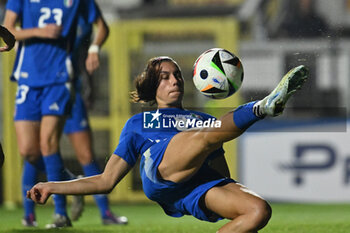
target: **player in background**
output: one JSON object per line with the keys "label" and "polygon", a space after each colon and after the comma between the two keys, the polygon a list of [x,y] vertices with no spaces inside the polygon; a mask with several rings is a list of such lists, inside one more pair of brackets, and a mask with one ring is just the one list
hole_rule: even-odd
{"label": "player in background", "polygon": [[[175,127],[156,128],[150,129],[143,127],[145,112],[137,114],[130,118],[125,125],[120,137],[119,144],[106,165],[104,172],[100,175],[70,181],[38,183],[26,195],[38,203],[45,203],[50,194],[90,194],[110,192],[130,170],[136,163],[137,159],[141,154],[140,171],[144,192],[148,198],[158,203],[169,216],[179,217],[185,215],[192,215],[197,218],[205,221],[214,222],[224,218],[231,220],[219,229],[217,233],[241,233],[256,232],[267,224],[271,216],[271,208],[267,202],[256,194],[226,175],[228,171],[222,147],[223,143],[237,138],[248,128],[256,122],[267,116],[275,116],[281,114],[288,99],[306,81],[308,70],[303,66],[295,67],[285,75],[278,86],[263,100],[251,102],[240,106],[233,111],[226,114],[220,118],[221,123],[219,127],[196,128],[180,131]],[[184,82],[180,68],[176,62],[169,57],[158,57],[149,60],[145,70],[135,81],[136,87],[133,98],[137,102],[148,102],[157,104],[157,111],[148,112],[152,115],[152,121],[157,119],[162,123],[162,117],[173,115],[189,116],[191,121],[201,121],[213,118],[209,114],[182,109],[182,100],[184,93]]]}
{"label": "player in background", "polygon": [[[14,35],[10,32],[4,27],[0,25],[0,37],[2,38],[6,45],[1,47],[0,48],[0,52],[10,51],[14,46],[16,40],[15,39]],[[3,151],[3,149],[0,141],[0,168],[1,168],[4,162],[5,157]]]}
{"label": "player in background", "polygon": [[[87,107],[92,105],[92,93],[91,80],[93,71],[99,67],[99,49],[89,48],[91,40],[92,29],[92,25],[85,21],[83,17],[79,17],[77,37],[74,48],[73,55],[73,64],[75,68],[76,78],[74,81],[74,85],[76,90],[75,101],[72,112],[72,116],[67,120],[63,131],[68,137],[73,147],[78,160],[82,167],[83,168],[84,176],[91,176],[100,174],[101,171],[93,153],[92,143],[92,135],[88,120]],[[94,199],[99,209],[103,225],[120,224],[128,224],[128,219],[124,216],[116,216],[111,212],[107,195],[102,194],[98,195],[94,195]],[[107,38],[109,29],[101,13],[97,21],[103,26],[103,28],[105,37]],[[82,95],[82,82],[83,76],[86,83],[87,81],[88,90],[83,90],[88,92],[85,98],[85,105]],[[80,216],[81,211],[76,211],[72,208],[71,216],[72,220],[77,220]],[[87,70],[89,60],[90,61],[94,61],[98,64],[96,68]]]}
{"label": "player in background", "polygon": [[[94,159],[92,144],[92,137],[85,106],[81,94],[81,76],[85,75],[87,79],[92,79],[92,74],[99,66],[99,48],[90,47],[91,43],[91,37],[93,29],[91,24],[87,22],[83,17],[78,17],[78,23],[77,34],[72,55],[73,66],[75,75],[74,76],[75,101],[73,105],[73,109],[71,115],[65,122],[64,133],[67,134],[73,146],[76,155],[80,164],[82,165],[85,176],[97,175],[101,173],[98,164]],[[125,224],[129,221],[123,216],[116,216],[111,212],[108,199],[106,195],[95,195],[94,198],[100,212],[103,224],[107,225],[112,224]],[[99,37],[94,39],[103,42],[93,42],[92,45],[101,44],[107,39],[109,30],[107,25],[100,12],[98,19],[96,21],[97,29],[102,32]],[[80,196],[74,196],[71,211],[71,218],[73,221],[78,220],[82,212],[83,205],[83,200],[79,201]],[[23,191],[26,191],[27,187],[32,187],[37,181],[33,183],[25,183],[27,177],[37,177],[38,170],[32,168],[30,164],[26,164],[23,171],[24,185]],[[23,195],[25,213],[30,216],[35,216],[34,211],[34,203]],[[23,226],[37,226],[36,222],[27,217],[22,220]],[[92,66],[88,64],[98,64]],[[89,66],[89,71],[85,68]]]}
{"label": "player in background", "polygon": [[[95,22],[98,16],[98,10],[93,0],[57,1],[32,1],[8,0],[5,13],[4,24],[20,43],[18,49],[15,63],[11,79],[17,82],[17,93],[15,103],[15,127],[20,155],[25,159],[25,165],[46,173],[47,179],[51,181],[68,180],[69,176],[64,168],[59,148],[59,142],[66,117],[70,114],[72,102],[74,96],[72,86],[73,70],[71,56],[77,29],[78,16],[82,15],[89,23]],[[72,226],[66,210],[66,197],[62,195],[54,195],[55,211],[53,223],[47,225],[47,228],[67,227]],[[35,182],[36,176],[23,177],[24,183]],[[36,217],[27,212],[24,217],[34,223]],[[94,40],[94,47],[99,46],[102,41]],[[21,28],[16,28],[16,22],[20,23]],[[95,38],[101,38],[98,30]],[[90,68],[96,65],[89,63]],[[29,189],[25,184],[21,187]]]}

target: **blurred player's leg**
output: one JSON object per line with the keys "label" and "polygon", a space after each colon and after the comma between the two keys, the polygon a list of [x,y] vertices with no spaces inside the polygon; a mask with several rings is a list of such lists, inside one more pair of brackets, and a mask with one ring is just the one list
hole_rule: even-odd
{"label": "blurred player's leg", "polygon": [[[41,156],[39,142],[39,133],[40,125],[39,121],[31,121],[17,120],[15,122],[15,126],[18,145],[20,154],[25,160],[23,171],[22,182],[22,189],[24,212],[24,216],[22,220],[22,224],[29,227],[37,225],[35,217],[34,207],[34,203],[30,200],[26,198],[26,192],[37,182],[36,178],[39,170],[40,171],[46,170]],[[21,108],[18,108],[17,115],[18,116],[22,113]]]}
{"label": "blurred player's leg", "polygon": [[[46,170],[47,178],[48,181],[59,181],[66,180],[65,171],[62,159],[58,149],[59,143],[59,138],[63,127],[64,121],[61,117],[53,116],[45,116],[42,118],[41,125],[40,138],[41,142],[40,143]],[[67,214],[66,207],[66,197],[63,195],[53,195],[53,199],[55,204],[55,215],[53,224],[48,224],[46,228],[52,228],[67,227],[72,226]]]}
{"label": "blurred player's leg", "polygon": [[[99,209],[102,218],[102,222],[104,225],[119,224],[126,224],[128,223],[128,219],[124,216],[117,216],[112,213],[110,209],[109,202],[107,195],[94,195],[94,199]],[[97,163],[97,162],[93,161],[86,165],[83,165],[84,175],[87,176],[91,176],[100,174],[101,172]]]}
{"label": "blurred player's leg", "polygon": [[35,167],[27,161],[24,162],[24,163],[22,179],[22,195],[24,211],[24,217],[22,220],[22,225],[28,227],[36,227],[37,225],[35,214],[35,204],[32,200],[27,198],[26,195],[27,191],[29,190],[37,183],[38,171]]}
{"label": "blurred player's leg", "polygon": [[[94,159],[91,144],[92,146],[91,130],[88,128],[82,131],[76,132],[72,132],[68,134],[70,140],[73,146],[79,162],[82,166],[85,176],[91,176],[100,174],[101,172],[97,162]],[[124,216],[116,216],[111,212],[107,195],[94,195],[94,199],[99,209],[102,219],[102,223],[106,225],[117,224],[128,224],[128,219]],[[72,208],[71,215],[72,220],[76,220],[81,216],[76,213],[75,208]],[[67,120],[67,121],[69,125],[69,120]]]}
{"label": "blurred player's leg", "polygon": [[[35,203],[31,200],[26,197],[26,192],[38,182],[38,173],[40,172],[45,173],[45,166],[44,161],[42,155],[37,160],[32,163],[25,161],[23,170],[22,183],[22,193],[24,212],[24,217],[22,221],[23,226],[32,227],[36,227],[37,225],[35,213]],[[73,203],[75,206],[79,206],[79,208],[74,208],[81,214],[83,208],[83,204],[84,200],[83,200],[82,196],[74,196]],[[65,180],[71,180],[77,178],[69,170],[65,169],[64,174]]]}
{"label": "blurred player's leg", "polygon": [[[84,210],[85,201],[84,200],[84,196],[82,195],[73,195],[72,199],[71,210],[71,219],[74,221],[78,219],[82,214]],[[66,168],[65,171],[67,180],[71,180],[79,178],[80,178],[84,177],[80,175],[77,176],[75,175]]]}
{"label": "blurred player's leg", "polygon": [[[100,174],[101,172],[97,162],[94,158],[93,150],[92,145],[92,135],[89,124],[88,119],[87,112],[83,100],[79,92],[75,97],[75,101],[73,107],[71,117],[66,120],[64,128],[64,133],[67,134],[76,154],[77,158],[83,169],[85,176],[92,176]],[[123,216],[119,216],[115,215],[111,212],[107,195],[94,195],[94,199],[99,209],[101,215],[102,223],[106,225],[115,224],[125,224],[128,222],[127,218]],[[71,212],[71,218],[73,221],[78,220],[81,215],[81,210],[79,213],[79,205],[72,205]]]}

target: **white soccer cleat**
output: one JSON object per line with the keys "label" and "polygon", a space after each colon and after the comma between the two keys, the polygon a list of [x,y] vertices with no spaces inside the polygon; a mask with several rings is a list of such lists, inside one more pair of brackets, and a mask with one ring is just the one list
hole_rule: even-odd
{"label": "white soccer cleat", "polygon": [[303,64],[299,66],[294,68],[289,71],[282,79],[276,88],[267,96],[262,100],[259,101],[254,105],[253,110],[255,114],[260,117],[267,116],[276,116],[281,115],[283,111],[286,103],[291,95],[303,85],[308,77],[309,71]]}

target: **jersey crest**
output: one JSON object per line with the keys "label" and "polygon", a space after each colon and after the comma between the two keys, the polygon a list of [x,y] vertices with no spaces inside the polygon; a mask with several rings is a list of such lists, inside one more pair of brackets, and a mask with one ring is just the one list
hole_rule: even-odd
{"label": "jersey crest", "polygon": [[70,8],[73,4],[73,0],[63,0],[64,5],[66,8]]}

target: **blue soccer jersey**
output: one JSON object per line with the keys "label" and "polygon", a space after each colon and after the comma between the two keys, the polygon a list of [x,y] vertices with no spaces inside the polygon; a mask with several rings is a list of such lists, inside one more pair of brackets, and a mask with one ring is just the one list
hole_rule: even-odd
{"label": "blue soccer jersey", "polygon": [[220,123],[214,117],[200,112],[170,108],[168,109],[160,109],[156,111],[144,112],[131,117],[126,124],[120,136],[119,144],[114,153],[124,159],[129,165],[133,166],[136,162],[139,155],[142,155],[140,163],[140,172],[144,193],[150,199],[157,202],[163,209],[166,214],[175,217],[179,217],[185,215],[191,215],[199,219],[213,222],[223,218],[209,211],[203,211],[199,204],[200,200],[205,193],[214,186],[227,184],[235,181],[229,178],[224,177],[215,170],[210,167],[208,161],[217,156],[223,155],[224,152],[222,148],[215,151],[207,158],[207,160],[201,167],[189,180],[179,183],[163,180],[159,175],[158,168],[168,144],[174,135],[189,128],[198,127],[220,127]]}
{"label": "blue soccer jersey", "polygon": [[21,42],[18,49],[13,73],[11,78],[17,80],[19,84],[23,84],[34,87],[39,87],[53,84],[66,83],[72,76],[71,54],[74,44],[77,28],[78,16],[81,15],[86,19],[86,22],[93,23],[97,18],[99,13],[94,0],[57,0],[53,1],[43,0],[9,0],[6,6],[7,10],[11,10],[17,14],[20,20],[22,29],[37,28],[43,28],[45,25],[53,23],[63,27],[60,37],[56,39],[49,39],[33,38]]}
{"label": "blue soccer jersey", "polygon": [[[201,127],[208,127],[213,126],[214,128],[217,122],[215,118],[205,113],[174,108],[168,108],[166,109],[160,109],[156,111],[144,112],[135,115],[128,120],[124,127],[120,136],[119,143],[114,153],[121,157],[132,166],[136,163],[139,155],[144,153],[150,146],[156,143],[170,139],[179,132],[187,130],[188,128]],[[202,122],[203,123],[208,125],[201,126]]]}

